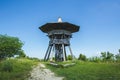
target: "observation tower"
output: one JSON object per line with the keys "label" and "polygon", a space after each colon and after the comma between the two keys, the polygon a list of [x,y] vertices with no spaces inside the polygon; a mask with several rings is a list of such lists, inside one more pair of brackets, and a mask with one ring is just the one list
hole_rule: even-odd
{"label": "observation tower", "polygon": [[73,55],[70,45],[70,38],[72,38],[72,33],[77,32],[78,32],[80,27],[74,24],[73,24],[66,22],[62,22],[62,19],[60,18],[58,18],[58,22],[51,23],[47,23],[43,25],[40,27],[39,28],[42,32],[47,33],[47,37],[48,36],[50,40],[49,43],[44,59],[44,61],[53,60],[54,57],[55,61],[65,61],[67,60],[67,56],[66,49],[68,46],[68,49],[72,57],[73,60]]}

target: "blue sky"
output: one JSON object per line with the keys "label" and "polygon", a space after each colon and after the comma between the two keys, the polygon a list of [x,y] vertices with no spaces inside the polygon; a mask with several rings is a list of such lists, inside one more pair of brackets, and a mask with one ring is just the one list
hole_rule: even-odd
{"label": "blue sky", "polygon": [[76,33],[73,34],[73,38],[71,40],[71,46],[73,53],[77,58],[80,53],[84,54],[88,57],[94,56],[98,56],[102,51],[109,51],[115,54],[119,53],[118,52],[118,49],[120,49],[120,1],[118,0],[0,0],[0,34],[6,34],[11,36],[15,36],[20,38],[20,40],[24,42],[24,44],[23,48],[27,56],[34,57],[43,58],[47,48],[49,39],[47,38],[46,34],[39,30],[38,27],[48,22],[57,22],[58,17],[62,17],[63,22],[69,22],[80,26],[80,31]]}

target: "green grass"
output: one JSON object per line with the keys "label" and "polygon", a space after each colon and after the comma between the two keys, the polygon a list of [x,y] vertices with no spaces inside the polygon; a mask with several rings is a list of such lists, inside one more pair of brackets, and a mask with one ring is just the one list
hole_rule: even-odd
{"label": "green grass", "polygon": [[37,64],[38,62],[33,60],[25,59],[9,59],[7,60],[1,61],[0,64],[0,80],[26,80],[29,76],[29,72],[32,68],[32,66]]}
{"label": "green grass", "polygon": [[102,63],[86,62],[81,62],[79,61],[75,63],[77,64],[71,67],[65,68],[58,68],[48,65],[46,66],[49,68],[59,76],[61,76],[65,77],[65,80],[120,80],[120,63]]}

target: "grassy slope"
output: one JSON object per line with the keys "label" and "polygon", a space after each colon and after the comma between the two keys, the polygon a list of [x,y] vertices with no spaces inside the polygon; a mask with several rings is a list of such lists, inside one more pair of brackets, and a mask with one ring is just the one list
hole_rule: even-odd
{"label": "grassy slope", "polygon": [[[29,75],[28,74],[29,72],[32,68],[32,66],[37,64],[37,62],[33,60],[25,59],[8,59],[10,60],[5,60],[1,62],[0,63],[0,80],[25,80]],[[5,65],[3,64],[7,63],[6,67],[8,65],[8,61],[12,67],[12,71],[11,72],[5,71],[3,69],[3,65],[5,68]]]}
{"label": "grassy slope", "polygon": [[76,62],[78,63],[74,66],[66,68],[58,68],[50,66],[48,66],[49,68],[57,74],[61,76],[64,76],[65,78],[65,80],[120,80],[120,64],[116,63],[100,63],[84,62]]}

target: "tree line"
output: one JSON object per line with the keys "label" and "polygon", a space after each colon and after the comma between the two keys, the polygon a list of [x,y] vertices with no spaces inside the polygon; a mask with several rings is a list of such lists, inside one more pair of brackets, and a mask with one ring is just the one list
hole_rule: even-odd
{"label": "tree line", "polygon": [[86,55],[85,55],[81,53],[78,58],[78,60],[85,61],[98,62],[120,62],[120,48],[118,51],[118,55],[117,53],[116,55],[108,51],[106,52],[102,52],[101,51],[100,56],[98,56],[87,58]]}

